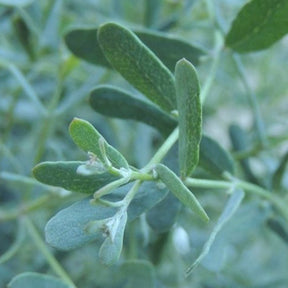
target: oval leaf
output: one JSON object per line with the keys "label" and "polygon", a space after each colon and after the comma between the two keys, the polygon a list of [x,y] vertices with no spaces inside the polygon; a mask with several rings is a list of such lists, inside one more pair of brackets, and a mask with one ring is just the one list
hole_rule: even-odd
{"label": "oval leaf", "polygon": [[191,63],[184,59],[178,61],[175,69],[176,91],[177,107],[179,115],[179,158],[180,174],[182,178],[189,176],[193,171],[197,165],[199,160],[199,146],[201,138],[202,118],[202,111],[200,97],[200,88],[196,70]]}
{"label": "oval leaf", "polygon": [[161,180],[167,187],[180,201],[183,204],[188,207],[198,216],[203,220],[206,222],[209,221],[209,218],[205,211],[194,195],[173,172],[167,167],[161,164],[158,164],[155,169],[159,176]]}
{"label": "oval leaf", "polygon": [[222,177],[225,171],[229,172],[230,174],[234,174],[234,163],[232,158],[229,153],[220,146],[216,141],[211,138],[207,136],[203,135],[200,145],[200,154],[199,165],[213,175],[217,177]]}
{"label": "oval leaf", "polygon": [[90,103],[93,109],[98,112],[104,115],[124,119],[131,119],[142,122],[155,128],[165,135],[169,135],[178,123],[173,118],[151,103],[144,101],[140,99],[136,98],[127,92],[111,86],[99,86],[91,92],[90,97]]}
{"label": "oval leaf", "polygon": [[268,0],[255,0],[247,3],[241,10],[234,21],[230,30],[226,37],[226,45],[238,52],[242,53],[260,50],[267,48],[283,37],[284,35],[288,33],[288,2],[285,0],[278,0],[274,1]]}
{"label": "oval leaf", "polygon": [[106,172],[105,173],[89,175],[85,176],[77,173],[77,169],[80,165],[84,165],[86,162],[72,161],[70,162],[44,162],[39,164],[34,167],[33,172],[34,177],[40,182],[49,185],[53,186],[60,187],[73,192],[86,193],[91,194],[105,185],[119,178]]}
{"label": "oval leaf", "polygon": [[83,150],[87,152],[91,152],[95,154],[99,158],[102,163],[106,162],[100,147],[99,142],[101,139],[104,143],[105,149],[108,157],[114,167],[120,168],[124,168],[129,169],[129,165],[123,155],[117,150],[106,142],[100,133],[87,121],[78,118],[74,118],[69,127],[69,132],[71,137],[76,145]]}
{"label": "oval leaf", "polygon": [[[203,50],[190,44],[190,43],[172,36],[167,36],[167,34],[163,33],[148,31],[132,30],[142,42],[151,49],[162,62],[170,71],[174,72],[176,63],[180,59],[184,57],[196,66],[199,64],[199,58],[205,54]],[[88,28],[81,27],[70,30],[65,36],[65,41],[67,46],[72,53],[78,57],[93,64],[103,66],[107,68],[112,68],[110,64],[105,57],[99,45],[97,37],[98,28]],[[150,2],[155,2],[155,0]]]}
{"label": "oval leaf", "polygon": [[101,26],[98,31],[98,40],[101,48],[104,54],[113,67],[131,84],[152,101],[163,109],[169,112],[176,107],[174,78],[171,73],[148,47],[144,45],[134,33],[127,29],[115,23],[108,23]]}
{"label": "oval leaf", "polygon": [[7,287],[10,288],[37,288],[41,287],[50,288],[69,288],[70,286],[62,282],[61,280],[51,276],[38,273],[27,272],[18,275],[14,277],[8,285]]}
{"label": "oval leaf", "polygon": [[124,212],[119,219],[115,236],[113,239],[111,237],[107,237],[104,242],[101,246],[99,252],[99,257],[102,263],[106,264],[107,265],[111,265],[118,261],[119,258],[122,250],[124,233],[127,221],[127,212]]}

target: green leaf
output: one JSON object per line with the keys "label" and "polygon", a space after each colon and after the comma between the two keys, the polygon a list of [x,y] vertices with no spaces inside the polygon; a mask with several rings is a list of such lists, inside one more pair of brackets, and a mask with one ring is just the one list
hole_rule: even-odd
{"label": "green leaf", "polygon": [[145,9],[144,20],[145,26],[149,27],[153,27],[155,23],[159,17],[162,0],[147,0],[143,3],[145,3]]}
{"label": "green leaf", "polygon": [[155,270],[151,263],[147,261],[143,260],[130,260],[132,261],[127,261],[125,262],[120,266],[119,273],[122,277],[123,281],[126,284],[122,287],[129,288],[147,288],[147,287],[151,288],[155,288],[156,286],[156,279]]}
{"label": "green leaf", "polygon": [[216,141],[211,138],[207,136],[203,135],[200,145],[200,154],[199,165],[213,175],[217,177],[222,177],[225,171],[229,172],[230,174],[234,174],[234,163],[232,158],[229,153],[220,146]]}
{"label": "green leaf", "polygon": [[234,21],[231,28],[226,37],[226,45],[238,52],[242,53],[266,49],[280,39],[286,34],[288,33],[288,4],[287,0],[254,0],[247,3],[241,10]]}
{"label": "green leaf", "polygon": [[104,156],[100,145],[100,141],[102,141],[106,151],[108,159],[109,159],[114,167],[119,168],[124,168],[129,169],[129,165],[123,155],[117,150],[113,147],[107,143],[100,133],[88,122],[84,120],[78,118],[74,118],[69,127],[69,132],[71,137],[76,145],[83,150],[87,152],[91,152],[95,154],[99,158],[102,163],[106,162],[105,156]]}
{"label": "green leaf", "polygon": [[205,211],[194,195],[173,172],[167,167],[161,164],[157,164],[155,168],[156,172],[157,172],[159,177],[161,180],[166,186],[180,201],[183,204],[188,207],[198,216],[207,223],[209,220],[209,218]]}
{"label": "green leaf", "polygon": [[199,146],[201,138],[202,124],[202,111],[200,97],[200,88],[197,73],[193,65],[185,59],[183,59],[177,62],[175,72],[176,90],[177,108],[179,115],[179,158],[180,174],[183,179],[191,174],[197,165],[199,160]]}
{"label": "green leaf", "polygon": [[61,280],[51,276],[38,273],[27,272],[18,275],[14,277],[8,285],[7,287],[10,288],[37,288],[41,287],[50,288],[69,288],[70,286],[62,282]]}
{"label": "green leaf", "polygon": [[118,261],[119,258],[122,250],[124,233],[127,221],[127,212],[125,212],[118,218],[120,219],[115,219],[115,220],[114,224],[116,222],[118,223],[112,228],[116,229],[115,233],[115,237],[111,238],[112,237],[107,237],[104,242],[101,246],[99,252],[99,257],[102,263],[106,264],[107,265],[111,265]]}
{"label": "green leaf", "polygon": [[98,30],[98,40],[104,54],[113,67],[129,82],[153,102],[165,110],[169,112],[174,109],[176,105],[174,76],[171,73],[148,47],[144,45],[134,33],[127,29],[115,23],[108,23],[101,26]]}
{"label": "green leaf", "polygon": [[188,276],[200,263],[206,256],[209,252],[212,245],[217,235],[221,230],[223,227],[231,218],[234,215],[243,199],[245,194],[244,194],[243,190],[236,188],[235,190],[229,199],[214,228],[209,237],[209,238],[205,244],[201,253],[191,266],[186,270],[186,276]]}
{"label": "green leaf", "polygon": [[99,86],[91,92],[90,97],[90,103],[93,109],[98,112],[104,115],[124,119],[130,119],[142,122],[153,127],[157,129],[165,135],[170,134],[177,124],[176,120],[151,103],[142,100],[135,97],[127,92],[119,89],[112,86]]}
{"label": "green leaf", "polygon": [[168,193],[168,194],[162,201],[157,204],[150,210],[146,213],[146,220],[150,227],[157,232],[160,233],[166,232],[170,230],[176,221],[177,216],[181,206],[179,201],[177,199],[172,193]]}
{"label": "green leaf", "polygon": [[[148,31],[132,30],[142,42],[151,49],[162,62],[170,71],[174,72],[176,63],[180,59],[184,57],[196,66],[199,64],[199,58],[205,54],[203,50],[190,44],[190,43],[163,33]],[[105,57],[99,45],[97,37],[98,28],[87,28],[79,27],[71,30],[66,33],[65,38],[66,45],[73,54],[93,64],[103,66],[107,68],[112,68],[110,64]]]}
{"label": "green leaf", "polygon": [[269,228],[276,234],[287,244],[288,244],[288,234],[287,225],[283,219],[279,218],[269,218],[266,223]]}
{"label": "green leaf", "polygon": [[85,162],[75,161],[70,162],[44,162],[39,164],[34,167],[33,172],[34,177],[40,182],[49,185],[63,188],[70,191],[75,192],[91,194],[100,188],[109,183],[119,178],[114,176],[107,172],[99,174],[95,174],[86,176],[77,173],[77,168],[81,165],[87,164]]}
{"label": "green leaf", "polygon": [[[101,205],[90,204],[90,198],[86,198],[60,211],[47,222],[45,229],[46,242],[57,249],[66,250],[70,250],[82,246],[91,241],[98,241],[98,245],[103,239],[103,232],[101,229],[101,223],[96,227],[91,227],[92,221],[102,220],[112,217],[116,214],[117,209],[112,207],[108,207]],[[128,207],[128,221],[132,221],[143,213],[150,209],[164,198],[168,193],[167,189],[161,189],[153,182],[145,182],[140,187],[136,195]],[[114,192],[104,197],[105,200],[113,202],[122,200],[130,189],[133,183],[130,183],[122,186],[114,190]]]}

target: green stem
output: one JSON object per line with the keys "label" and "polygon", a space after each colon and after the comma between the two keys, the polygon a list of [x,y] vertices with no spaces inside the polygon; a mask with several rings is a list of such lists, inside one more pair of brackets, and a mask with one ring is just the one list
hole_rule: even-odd
{"label": "green stem", "polygon": [[69,276],[53,255],[49,250],[42,239],[35,227],[31,221],[28,217],[25,217],[24,222],[25,225],[30,235],[34,241],[37,247],[41,252],[46,259],[50,266],[53,270],[69,287],[73,288],[77,288]]}
{"label": "green stem", "polygon": [[165,156],[178,139],[179,133],[179,129],[178,127],[174,129],[174,130],[165,141],[158,150],[155,154],[151,159],[147,165],[141,170],[141,172],[146,173],[150,171],[153,167],[153,166],[161,161]]}
{"label": "green stem", "polygon": [[275,205],[277,208],[282,214],[287,221],[288,219],[288,211],[286,206],[284,202],[274,194],[256,185],[243,181],[236,179],[232,182],[228,181],[206,180],[200,179],[188,178],[185,180],[185,184],[190,187],[206,188],[213,189],[226,189],[224,190],[230,189],[234,187],[238,187],[243,189],[245,192],[260,196],[261,197],[267,200],[271,203]]}

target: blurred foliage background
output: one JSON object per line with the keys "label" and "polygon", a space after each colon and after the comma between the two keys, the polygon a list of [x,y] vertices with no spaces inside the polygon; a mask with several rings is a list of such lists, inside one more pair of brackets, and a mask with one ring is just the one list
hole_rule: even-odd
{"label": "blurred foliage background", "polygon": [[[252,148],[250,163],[253,173],[264,183],[275,170],[288,148],[287,96],[288,92],[286,69],[288,44],[287,37],[266,50],[241,56],[246,83],[241,77],[232,52],[228,49],[219,50],[224,41],[220,31],[226,33],[237,13],[246,1],[175,0],[131,0],[43,1],[20,1],[0,2],[0,198],[0,287],[4,287],[18,272],[31,271],[53,274],[43,254],[35,248],[35,239],[25,224],[24,215],[28,213],[42,239],[45,224],[57,211],[82,197],[57,189],[48,188],[36,182],[31,176],[31,170],[35,164],[45,160],[86,160],[86,155],[77,149],[70,139],[67,128],[73,117],[80,117],[93,123],[109,142],[120,150],[130,162],[139,168],[147,162],[163,139],[156,131],[144,124],[108,118],[95,113],[89,105],[88,96],[92,88],[100,84],[114,84],[129,90],[140,97],[139,93],[113,71],[81,61],[71,54],[66,47],[63,38],[67,30],[74,26],[96,27],[107,21],[116,21],[130,28],[142,28],[160,31],[185,40],[207,51],[197,68],[203,85],[211,73],[216,73],[204,105],[204,132],[218,140],[221,145],[231,150],[232,146],[228,133],[229,125],[236,124],[242,128],[247,138],[248,148]],[[200,191],[202,199],[210,214],[212,222],[203,228],[201,223],[188,221],[186,215],[179,214],[177,223],[169,235],[155,235],[147,229],[145,236],[141,231],[145,221],[141,217],[132,229],[139,229],[139,258],[144,259],[150,257],[157,268],[158,287],[223,287],[287,287],[288,251],[286,243],[267,228],[266,221],[272,212],[264,201],[248,197],[235,216],[218,237],[211,252],[195,273],[186,280],[183,276],[183,271],[197,256],[222,209],[227,196],[217,192]],[[111,278],[113,271],[99,264],[92,244],[71,252],[52,251],[79,287],[116,287]],[[245,82],[256,97],[261,115],[265,138],[269,139],[269,144],[263,148],[255,148],[254,116]],[[287,191],[288,179],[287,172],[283,180],[283,186]],[[160,244],[165,237],[169,238],[165,245]],[[129,251],[124,251],[124,257],[129,258]]]}

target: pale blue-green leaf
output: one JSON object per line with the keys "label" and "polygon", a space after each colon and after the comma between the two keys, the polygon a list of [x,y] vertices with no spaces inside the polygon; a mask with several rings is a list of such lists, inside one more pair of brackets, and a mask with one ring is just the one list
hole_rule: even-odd
{"label": "pale blue-green leaf", "polygon": [[127,212],[123,212],[123,214],[119,217],[119,221],[117,221],[117,227],[112,228],[116,229],[114,237],[107,237],[101,246],[99,252],[99,257],[101,262],[106,265],[111,265],[117,262],[120,256],[122,250],[124,233],[127,221]]}
{"label": "pale blue-green leaf", "polygon": [[156,276],[155,269],[151,263],[147,261],[143,260],[132,260],[124,262],[119,269],[119,273],[121,276],[122,280],[125,284],[124,285],[125,288],[148,288],[146,287],[152,288],[156,288]]}
{"label": "pale blue-green leaf", "polygon": [[84,175],[77,173],[77,169],[82,166],[86,164],[86,162],[74,161],[60,162],[44,162],[37,165],[33,168],[33,174],[36,179],[40,182],[49,185],[63,188],[70,191],[75,192],[91,194],[100,188],[113,181],[117,180],[119,177],[114,176],[107,172],[99,174],[88,175]]}
{"label": "pale blue-green leaf", "polygon": [[176,108],[176,101],[174,77],[168,69],[146,45],[131,31],[118,24],[110,22],[99,27],[97,35],[99,43],[103,53],[112,66],[132,85],[153,102],[164,110],[170,112]]}
{"label": "pale blue-green leaf", "polygon": [[17,275],[17,276],[14,277],[8,285],[7,287],[10,288],[41,288],[39,287],[48,288],[69,288],[70,286],[62,282],[61,280],[51,276],[38,273],[28,272]]}
{"label": "pale blue-green leaf", "polygon": [[193,263],[186,271],[187,276],[192,273],[193,270],[200,264],[204,257],[208,254],[211,247],[217,235],[221,230],[223,227],[231,218],[237,210],[241,203],[243,199],[245,194],[244,194],[243,190],[240,189],[236,187],[233,193],[230,197],[214,228],[209,237],[209,238],[205,244],[201,253],[198,257]]}
{"label": "pale blue-green leaf", "polygon": [[119,168],[124,168],[129,169],[129,165],[123,155],[117,150],[106,142],[102,135],[94,128],[92,124],[85,120],[77,118],[74,118],[69,127],[69,132],[71,137],[76,145],[83,150],[87,152],[91,152],[94,154],[104,163],[106,162],[105,156],[103,155],[100,144],[100,141],[102,141],[105,148],[108,159],[109,159],[114,167]]}
{"label": "pale blue-green leaf", "polygon": [[249,2],[244,6],[243,6],[233,23],[231,28],[226,37],[226,45],[238,52],[243,53],[265,49],[269,47],[288,33],[288,0],[254,0]]}
{"label": "pale blue-green leaf", "polygon": [[205,222],[209,221],[209,218],[205,211],[197,199],[194,195],[183,183],[178,176],[167,167],[161,164],[157,164],[155,168],[156,171],[160,179],[166,186],[180,201],[183,204],[188,207],[198,216]]}
{"label": "pale blue-green leaf", "polygon": [[[103,241],[101,225],[98,226],[99,230],[93,231],[93,227],[91,228],[92,221],[100,220],[112,217],[117,212],[116,208],[113,208],[100,205],[90,205],[90,198],[86,198],[62,210],[49,220],[45,228],[46,241],[52,246],[58,249],[65,250],[70,250],[82,246],[87,243],[94,240]],[[132,221],[143,213],[150,209],[159,202],[164,199],[168,192],[167,189],[160,188],[153,182],[145,182],[140,187],[136,195],[128,207],[128,221]],[[130,189],[133,184],[132,183],[121,186],[112,193],[106,196],[104,196],[105,200],[113,202],[122,200]],[[89,233],[89,226],[91,229],[93,233]]]}
{"label": "pale blue-green leaf", "polygon": [[171,193],[168,193],[168,194],[165,198],[146,213],[146,218],[147,222],[152,229],[159,233],[161,233],[169,231],[176,221],[181,205],[177,198]]}
{"label": "pale blue-green leaf", "polygon": [[196,70],[192,64],[185,59],[183,59],[177,62],[175,70],[176,95],[179,124],[179,158],[180,174],[183,179],[189,176],[197,166],[199,159],[199,148],[202,132],[202,110],[200,98],[200,87]]}
{"label": "pale blue-green leaf", "polygon": [[119,89],[112,86],[99,86],[91,92],[90,97],[90,103],[93,109],[98,112],[104,115],[124,119],[130,119],[142,122],[155,128],[165,135],[170,134],[177,124],[176,120],[155,105],[151,103],[137,98],[127,92]]}

